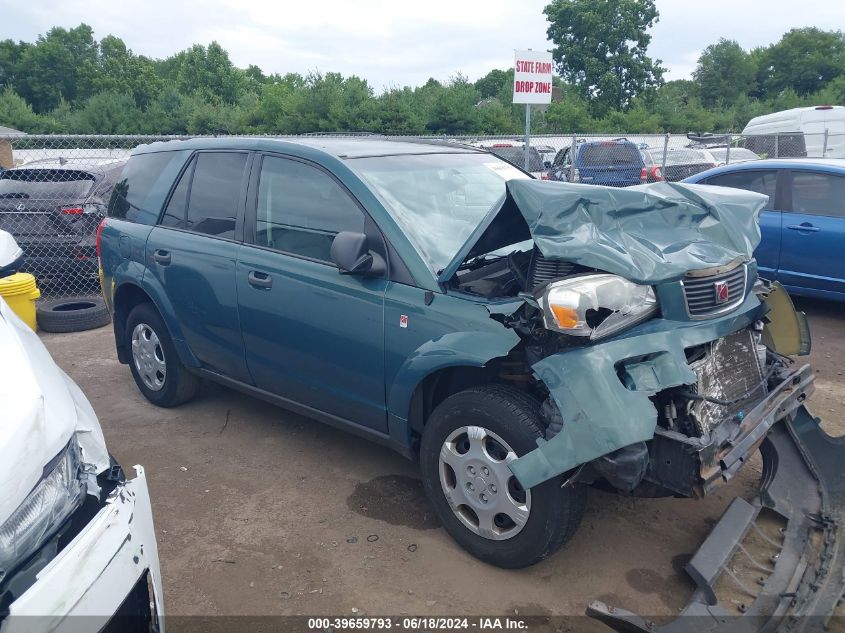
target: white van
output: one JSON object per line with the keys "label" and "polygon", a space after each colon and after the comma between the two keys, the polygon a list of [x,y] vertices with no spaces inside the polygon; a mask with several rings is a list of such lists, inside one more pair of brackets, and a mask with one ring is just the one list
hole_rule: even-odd
{"label": "white van", "polygon": [[[776,153],[780,156],[798,155],[787,146],[795,139],[797,133],[803,133],[807,157],[845,157],[845,106],[822,105],[821,106],[796,108],[760,116],[751,119],[742,132],[743,135],[787,135],[778,137],[784,146]],[[749,143],[747,147],[755,151],[754,139],[748,139]],[[772,151],[765,151],[771,157],[776,157]],[[767,142],[767,146],[773,143]]]}

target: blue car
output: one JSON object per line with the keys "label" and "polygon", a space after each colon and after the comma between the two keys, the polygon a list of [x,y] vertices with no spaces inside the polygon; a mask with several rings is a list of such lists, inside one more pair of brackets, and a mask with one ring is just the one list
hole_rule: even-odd
{"label": "blue car", "polygon": [[779,281],[793,294],[845,301],[845,164],[844,159],[770,159],[728,165],[694,175],[683,182],[706,184],[743,189],[769,195],[769,202],[760,217],[762,240],[755,253],[761,277]]}
{"label": "blue car", "polygon": [[615,187],[624,187],[663,180],[661,169],[654,161],[649,153],[626,139],[621,139],[583,142],[578,144],[575,159],[574,170],[571,164],[572,158],[570,148],[563,148],[556,158],[549,179]]}

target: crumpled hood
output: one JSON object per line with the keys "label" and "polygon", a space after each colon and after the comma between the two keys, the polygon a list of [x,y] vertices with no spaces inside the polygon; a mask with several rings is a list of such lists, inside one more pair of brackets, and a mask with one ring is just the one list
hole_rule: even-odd
{"label": "crumpled hood", "polygon": [[450,278],[462,261],[531,238],[544,257],[566,261],[620,275],[634,282],[652,284],[679,278],[689,271],[727,264],[737,258],[750,259],[760,239],[759,214],[767,201],[767,196],[742,190],[711,186],[662,182],[622,188],[522,179],[507,181],[507,194],[501,207],[480,225],[441,277],[441,281]]}
{"label": "crumpled hood", "polygon": [[507,183],[508,193],[526,221],[536,246],[545,257],[563,259],[588,267],[617,274],[638,283],[656,283],[683,276],[687,271],[725,264],[739,257],[749,260],[760,239],[759,214],[769,198],[764,195],[735,189],[664,182],[624,188],[619,188],[513,179]]}
{"label": "crumpled hood", "polygon": [[109,457],[99,423],[91,406],[79,388],[54,362],[36,334],[15,315],[4,300],[0,297],[0,492],[0,525],[4,522],[28,495],[42,477],[45,465],[63,449],[75,434],[82,451],[82,462],[95,465],[97,474],[109,468]]}

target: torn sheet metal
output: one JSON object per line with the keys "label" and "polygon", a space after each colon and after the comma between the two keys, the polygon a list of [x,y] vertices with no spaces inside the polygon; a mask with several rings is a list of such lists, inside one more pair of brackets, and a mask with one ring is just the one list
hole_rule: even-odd
{"label": "torn sheet metal", "polygon": [[752,293],[734,313],[710,321],[684,324],[663,319],[652,320],[616,339],[595,345],[548,356],[531,366],[536,376],[547,386],[565,421],[562,431],[547,441],[539,440],[537,448],[511,463],[510,468],[522,486],[526,489],[617,449],[652,438],[657,422],[657,411],[648,397],[664,389],[697,382],[697,377],[687,364],[684,349],[709,342],[746,327],[759,318],[761,303]]}
{"label": "torn sheet metal", "polygon": [[637,283],[652,284],[679,278],[689,271],[723,265],[738,258],[749,260],[760,239],[758,216],[768,199],[765,195],[733,189],[664,182],[625,188],[616,188],[532,180],[512,180],[507,183],[508,197],[516,206],[526,221],[534,242],[545,257],[564,260],[619,275]]}

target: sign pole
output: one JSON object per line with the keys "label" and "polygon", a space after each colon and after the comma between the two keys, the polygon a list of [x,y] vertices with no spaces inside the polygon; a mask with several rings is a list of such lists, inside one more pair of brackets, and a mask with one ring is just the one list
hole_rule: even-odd
{"label": "sign pole", "polygon": [[531,109],[531,105],[526,103],[525,110],[525,127],[524,150],[524,170],[529,172],[529,159],[530,137]]}

